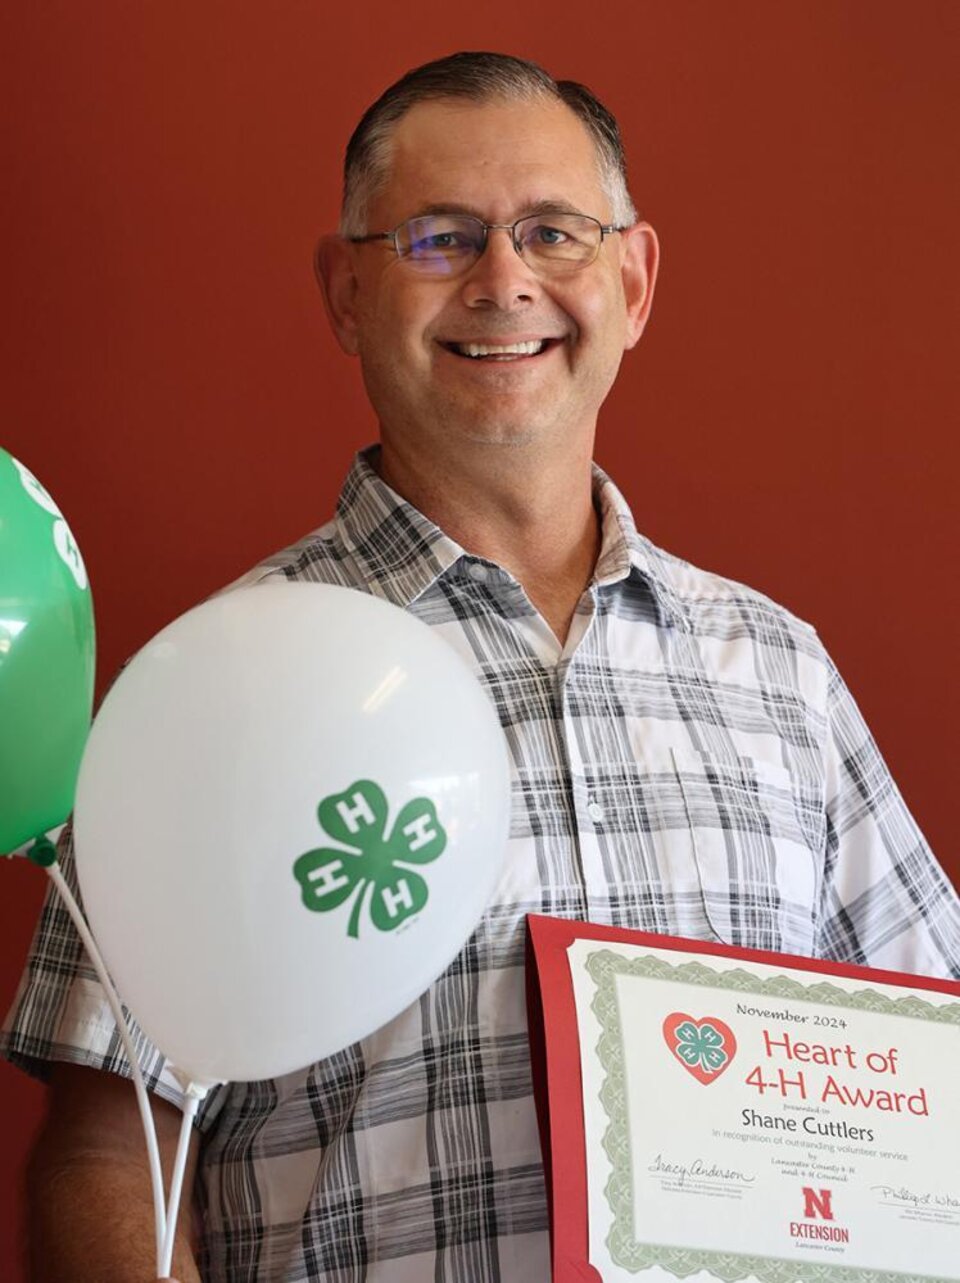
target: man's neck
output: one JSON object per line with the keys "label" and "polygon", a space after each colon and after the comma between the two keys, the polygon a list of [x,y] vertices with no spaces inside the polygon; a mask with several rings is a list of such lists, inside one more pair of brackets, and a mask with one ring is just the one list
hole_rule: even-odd
{"label": "man's neck", "polygon": [[590,454],[561,463],[535,458],[524,448],[488,449],[480,460],[432,460],[429,471],[410,463],[384,443],[377,466],[383,480],[469,552],[499,564],[516,578],[560,642],[564,643],[577,604],[592,575],[600,549],[600,523],[593,504]]}

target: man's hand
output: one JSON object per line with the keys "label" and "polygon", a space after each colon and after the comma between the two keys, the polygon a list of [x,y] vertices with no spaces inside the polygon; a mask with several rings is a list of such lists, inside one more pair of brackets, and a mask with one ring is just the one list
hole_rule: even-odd
{"label": "man's hand", "polygon": [[[145,1142],[133,1084],[114,1075],[71,1065],[55,1065],[51,1073],[48,1115],[31,1157],[27,1171],[30,1277],[33,1283],[127,1283],[156,1280],[154,1210]],[[170,1283],[201,1283],[190,1244],[190,1207],[198,1144],[193,1136],[183,1186],[182,1209],[173,1262],[177,1277]],[[169,1182],[182,1118],[178,1108],[154,1097],[152,1103],[165,1181]]]}

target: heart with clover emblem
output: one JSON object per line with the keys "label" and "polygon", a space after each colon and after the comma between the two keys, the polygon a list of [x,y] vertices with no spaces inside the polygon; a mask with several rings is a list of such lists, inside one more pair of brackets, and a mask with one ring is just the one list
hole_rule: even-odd
{"label": "heart with clover emblem", "polygon": [[701,1084],[708,1085],[717,1080],[733,1060],[737,1046],[733,1032],[725,1022],[714,1016],[707,1016],[697,1019],[684,1012],[673,1012],[664,1019],[662,1028],[664,1039],[670,1051],[683,1067]]}

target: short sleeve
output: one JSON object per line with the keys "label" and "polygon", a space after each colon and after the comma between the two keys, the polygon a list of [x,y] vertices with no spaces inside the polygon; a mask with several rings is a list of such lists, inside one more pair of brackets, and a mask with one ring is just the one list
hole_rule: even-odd
{"label": "short sleeve", "polygon": [[[16,995],[0,1032],[0,1054],[11,1063],[42,1080],[48,1079],[51,1062],[73,1063],[129,1077],[132,1073],[107,998],[66,908],[54,886],[50,884]],[[130,1032],[147,1088],[180,1107],[184,1095],[163,1056],[131,1019]],[[72,828],[68,823],[58,841],[58,863],[75,897],[80,901],[73,855]],[[213,1088],[201,1104],[196,1123],[202,1129],[209,1127],[218,1112],[224,1093],[222,1088]]]}
{"label": "short sleeve", "polygon": [[960,977],[960,901],[954,888],[934,857],[908,809],[850,693],[835,666],[828,659],[827,734],[825,749],[826,860],[818,955],[839,960],[936,977]]}

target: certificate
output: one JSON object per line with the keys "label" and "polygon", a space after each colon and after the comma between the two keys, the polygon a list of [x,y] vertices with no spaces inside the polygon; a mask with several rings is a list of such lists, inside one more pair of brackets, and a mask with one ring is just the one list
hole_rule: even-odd
{"label": "certificate", "polygon": [[554,1283],[685,1279],[787,1283],[897,1283],[960,1279],[960,984],[547,918],[531,917],[528,967],[532,1048],[550,1200]]}

